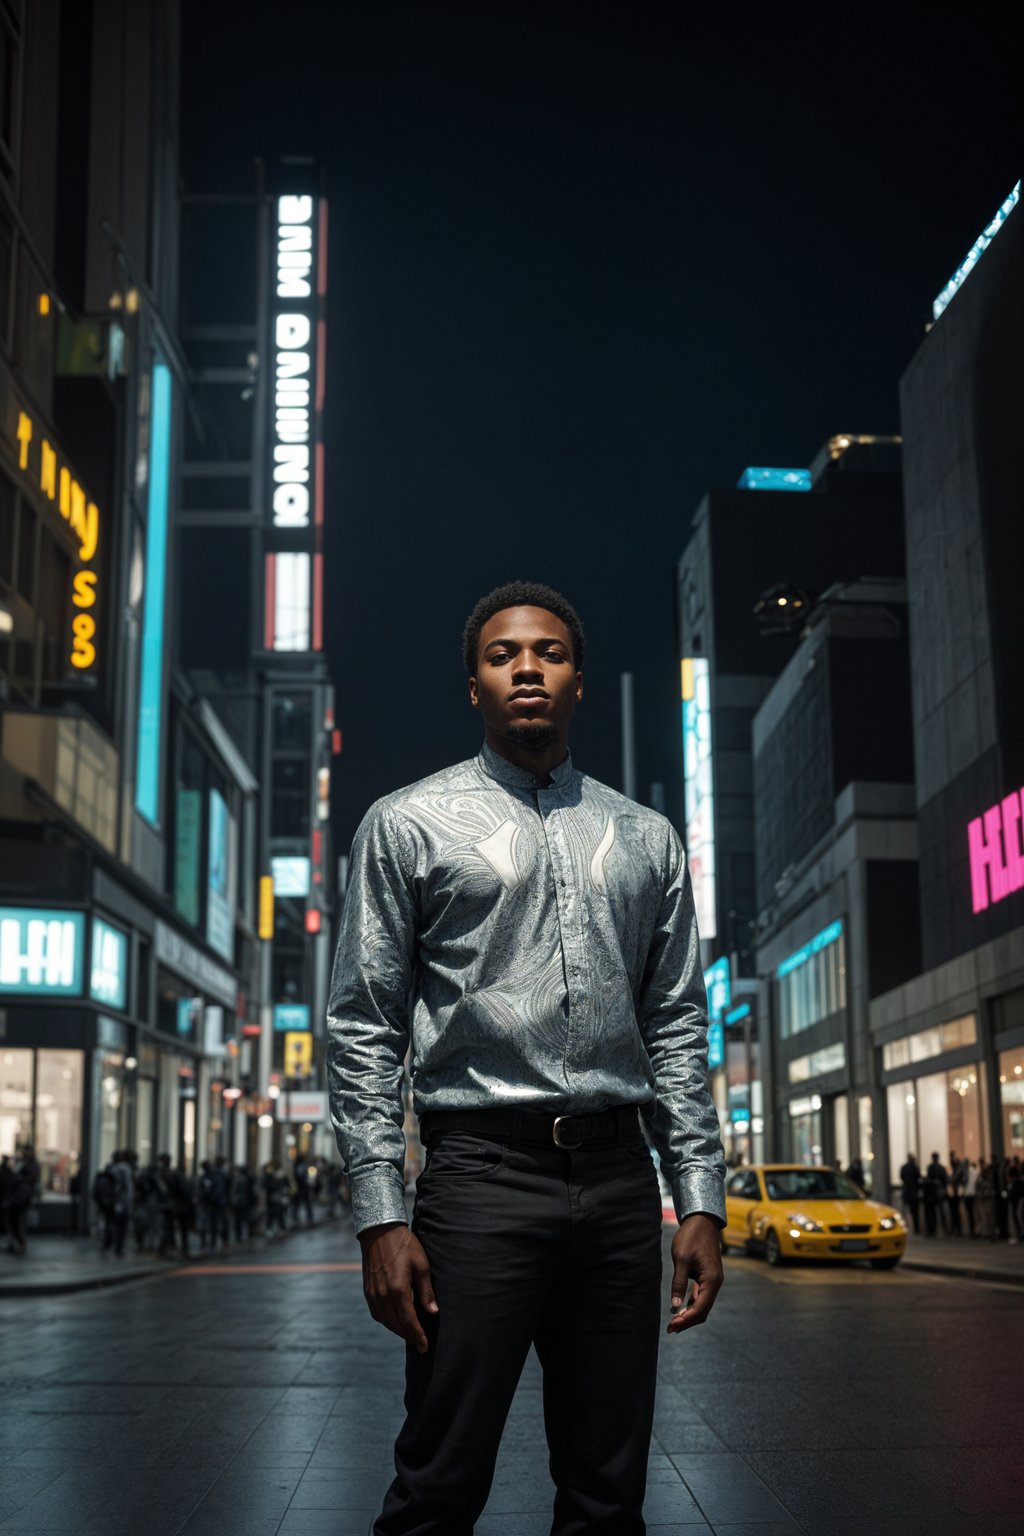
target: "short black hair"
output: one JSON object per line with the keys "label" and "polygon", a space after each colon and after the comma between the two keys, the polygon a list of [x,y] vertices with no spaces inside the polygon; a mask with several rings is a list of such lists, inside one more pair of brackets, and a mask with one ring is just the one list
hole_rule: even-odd
{"label": "short black hair", "polygon": [[563,595],[544,584],[531,582],[515,581],[496,588],[478,601],[466,622],[463,632],[463,657],[469,674],[474,675],[477,667],[480,630],[494,614],[509,608],[529,606],[544,609],[558,618],[571,633],[575,669],[582,671],[584,662],[585,638],[583,627],[577,612]]}

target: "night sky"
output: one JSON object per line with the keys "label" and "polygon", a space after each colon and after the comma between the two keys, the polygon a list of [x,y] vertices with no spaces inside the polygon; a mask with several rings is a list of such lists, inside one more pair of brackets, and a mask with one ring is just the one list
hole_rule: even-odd
{"label": "night sky", "polygon": [[468,707],[458,644],[464,617],[479,594],[513,577],[548,581],[576,602],[588,631],[587,693],[572,736],[577,765],[620,785],[619,671],[636,673],[639,787],[663,780],[674,820],[681,820],[678,666],[673,629],[673,568],[704,490],[734,484],[746,464],[804,466],[833,432],[898,432],[898,381],[923,335],[933,299],[1020,174],[1020,89],[1007,12],[993,5],[772,6],[444,3],[185,0],[182,173],[189,190],[250,189],[252,157],[311,152],[324,161],[330,209],[327,442],[327,643],[346,746],[334,787],[336,828],[343,847],[372,799],[476,750],[479,723]]}

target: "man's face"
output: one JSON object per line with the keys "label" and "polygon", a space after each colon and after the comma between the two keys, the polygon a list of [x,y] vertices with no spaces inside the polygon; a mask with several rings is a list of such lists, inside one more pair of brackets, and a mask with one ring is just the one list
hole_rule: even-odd
{"label": "man's face", "polygon": [[571,634],[563,622],[544,608],[518,607],[498,611],[482,628],[479,639],[476,674],[469,682],[471,700],[483,714],[488,736],[531,750],[531,745],[541,749],[566,735],[576,704],[582,697],[582,674],[575,669]]}

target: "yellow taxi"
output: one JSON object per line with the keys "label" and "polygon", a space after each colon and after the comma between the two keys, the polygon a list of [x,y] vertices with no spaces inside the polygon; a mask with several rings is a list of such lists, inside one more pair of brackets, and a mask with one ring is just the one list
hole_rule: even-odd
{"label": "yellow taxi", "polygon": [[870,1199],[843,1173],[829,1168],[794,1164],[773,1164],[739,1168],[728,1174],[726,1184],[727,1225],[722,1234],[723,1252],[731,1247],[762,1254],[772,1266],[796,1258],[819,1258],[857,1261],[867,1259],[875,1269],[893,1269],[899,1262],[906,1247],[907,1227],[901,1214],[889,1205]]}

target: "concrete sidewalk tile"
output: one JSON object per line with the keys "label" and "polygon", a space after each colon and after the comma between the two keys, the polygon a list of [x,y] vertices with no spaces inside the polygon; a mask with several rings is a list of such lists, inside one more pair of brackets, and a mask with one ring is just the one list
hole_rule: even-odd
{"label": "concrete sidewalk tile", "polygon": [[365,1536],[378,1511],[368,1506],[362,1509],[338,1510],[306,1509],[289,1510],[279,1528],[279,1536]]}
{"label": "concrete sidewalk tile", "polygon": [[785,1521],[790,1513],[741,1456],[734,1452],[674,1456],[673,1461],[705,1518],[712,1523],[739,1523]]}

